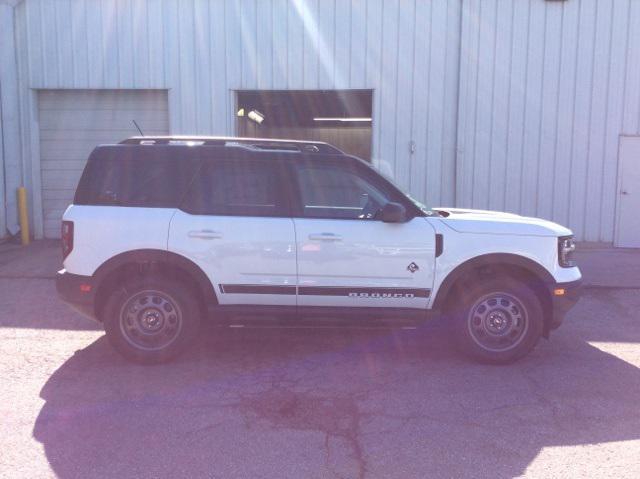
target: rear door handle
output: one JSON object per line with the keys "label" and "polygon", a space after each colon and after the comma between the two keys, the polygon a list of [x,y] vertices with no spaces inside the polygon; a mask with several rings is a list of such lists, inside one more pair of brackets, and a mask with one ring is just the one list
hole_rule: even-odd
{"label": "rear door handle", "polygon": [[340,241],[342,240],[342,236],[334,234],[335,233],[320,233],[316,234],[311,234],[307,237],[312,240],[327,241]]}
{"label": "rear door handle", "polygon": [[222,238],[222,233],[216,231],[204,229],[205,230],[189,231],[187,235],[191,238],[208,239],[218,239]]}

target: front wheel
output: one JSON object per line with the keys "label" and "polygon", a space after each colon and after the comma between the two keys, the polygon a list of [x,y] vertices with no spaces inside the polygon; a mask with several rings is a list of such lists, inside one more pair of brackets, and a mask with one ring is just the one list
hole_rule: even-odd
{"label": "front wheel", "polygon": [[534,348],[542,334],[544,321],[542,307],[538,298],[532,290],[521,282],[509,279],[483,281],[461,293],[462,298],[452,310],[455,340],[462,351],[473,358],[483,362],[498,363],[510,363],[523,357]]}
{"label": "front wheel", "polygon": [[103,313],[103,318],[106,334],[113,347],[127,359],[142,363],[159,363],[172,359],[185,350],[192,342],[198,330],[200,315],[197,300],[187,288],[173,280],[146,276],[130,281],[113,292],[107,301]]}

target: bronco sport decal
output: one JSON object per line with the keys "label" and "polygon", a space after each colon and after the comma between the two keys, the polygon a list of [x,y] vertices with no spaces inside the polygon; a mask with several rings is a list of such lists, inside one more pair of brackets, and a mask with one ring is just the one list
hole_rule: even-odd
{"label": "bronco sport decal", "polygon": [[382,299],[391,298],[414,298],[416,294],[410,293],[389,293],[385,292],[381,293],[373,292],[374,293],[360,292],[349,292],[348,295],[349,297],[358,298],[378,298]]}

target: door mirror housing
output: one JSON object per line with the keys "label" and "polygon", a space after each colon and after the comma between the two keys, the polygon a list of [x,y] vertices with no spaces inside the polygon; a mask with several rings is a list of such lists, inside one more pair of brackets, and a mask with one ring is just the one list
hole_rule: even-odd
{"label": "door mirror housing", "polygon": [[401,203],[390,202],[385,204],[381,211],[381,218],[383,222],[392,223],[401,223],[406,221],[407,217],[406,209]]}

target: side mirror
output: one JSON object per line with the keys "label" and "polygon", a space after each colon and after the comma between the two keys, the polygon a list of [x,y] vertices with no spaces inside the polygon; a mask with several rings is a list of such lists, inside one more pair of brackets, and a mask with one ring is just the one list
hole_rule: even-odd
{"label": "side mirror", "polygon": [[407,217],[406,212],[406,208],[401,204],[393,202],[388,202],[390,203],[385,204],[381,211],[381,218],[383,222],[392,223],[401,223],[406,221]]}

